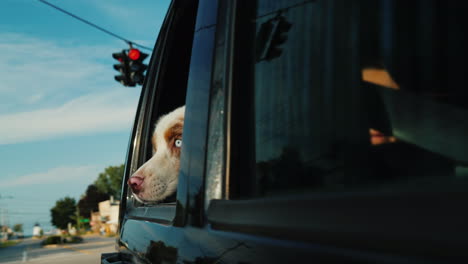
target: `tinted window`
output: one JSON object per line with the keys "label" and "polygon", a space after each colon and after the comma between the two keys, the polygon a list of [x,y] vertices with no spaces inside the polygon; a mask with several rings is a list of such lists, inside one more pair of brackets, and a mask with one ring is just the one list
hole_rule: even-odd
{"label": "tinted window", "polygon": [[[346,27],[346,14],[354,12],[352,8],[343,11],[344,16],[328,16],[322,12],[323,1],[265,1],[250,5],[252,13],[242,16],[243,22],[238,22],[237,52],[246,58],[237,58],[237,76],[234,94],[237,98],[234,105],[237,139],[234,151],[245,164],[235,167],[237,180],[232,187],[237,198],[265,196],[304,192],[352,190],[362,191],[408,187],[418,189],[437,187],[442,183],[467,180],[468,156],[465,150],[467,146],[468,124],[465,117],[468,113],[467,90],[460,89],[464,82],[456,72],[448,72],[452,58],[450,49],[461,49],[455,42],[462,39],[456,35],[457,27],[447,22],[447,12],[412,4],[384,8],[368,9],[363,5],[361,27]],[[353,32],[358,41],[349,38]],[[396,12],[404,9],[404,15]]]}

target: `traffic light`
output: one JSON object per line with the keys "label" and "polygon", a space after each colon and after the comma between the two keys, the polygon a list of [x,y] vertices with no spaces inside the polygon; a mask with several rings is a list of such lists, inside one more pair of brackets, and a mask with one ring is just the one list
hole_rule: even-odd
{"label": "traffic light", "polygon": [[148,66],[142,63],[148,56],[148,54],[144,53],[139,50],[134,48],[131,48],[127,50],[122,50],[122,52],[114,53],[112,54],[113,58],[119,61],[120,63],[114,65],[114,69],[120,72],[120,75],[115,75],[115,80],[119,82],[123,85],[129,87],[133,87],[137,85],[137,84],[142,85],[145,77],[144,73]]}
{"label": "traffic light", "polygon": [[123,85],[132,87],[135,86],[135,83],[131,81],[130,75],[129,60],[126,50],[122,50],[122,52],[114,53],[112,54],[113,58],[119,61],[121,63],[117,64],[114,64],[114,69],[120,72],[120,75],[115,75],[115,80],[119,82]]}
{"label": "traffic light", "polygon": [[129,63],[130,79],[133,83],[142,85],[145,77],[144,73],[147,68],[147,65],[143,64],[143,60],[145,60],[148,56],[148,54],[144,53],[137,49],[133,48],[131,48],[128,53]]}

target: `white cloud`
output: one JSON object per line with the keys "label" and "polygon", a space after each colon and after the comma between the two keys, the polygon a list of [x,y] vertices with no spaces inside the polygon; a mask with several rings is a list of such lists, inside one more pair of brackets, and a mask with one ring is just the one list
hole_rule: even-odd
{"label": "white cloud", "polygon": [[91,183],[95,179],[99,172],[98,166],[64,166],[60,167],[52,168],[44,172],[38,172],[20,176],[11,179],[0,181],[0,186],[3,188],[18,186],[33,185],[40,185],[61,184],[69,182],[75,184],[86,182],[84,183]]}
{"label": "white cloud", "polygon": [[133,100],[129,100],[128,94],[120,90],[111,92],[95,94],[89,94],[70,101],[58,107],[42,109],[32,111],[15,113],[0,115],[0,144],[9,144],[23,142],[28,142],[68,135],[86,134],[100,132],[129,130],[134,119],[137,103],[136,101],[137,97],[133,95]]}
{"label": "white cloud", "polygon": [[65,136],[101,132],[129,130],[136,110],[140,88],[128,89],[113,80],[113,76],[118,73],[112,69],[113,61],[109,47],[103,46],[77,46],[70,43],[59,43],[15,33],[0,33],[0,49],[3,55],[0,64],[0,145],[34,141]]}
{"label": "white cloud", "polygon": [[[42,81],[51,82],[47,77],[59,76],[75,78],[79,78],[108,69],[104,65],[96,63],[96,59],[110,57],[109,47],[101,46],[93,46],[73,45],[73,43],[59,43],[43,39],[31,37],[23,34],[13,33],[0,33],[0,48],[2,51],[2,58],[0,65],[2,69],[2,73],[10,73],[14,76],[2,75],[3,79],[19,81],[33,77],[40,77],[33,80],[40,86]],[[2,91],[10,87],[2,85]],[[17,86],[14,81],[13,86]]]}
{"label": "white cloud", "polygon": [[62,102],[78,95],[83,95],[92,91],[101,91],[121,86],[112,79],[116,73],[112,67],[111,48],[103,45],[99,46],[72,45],[74,43],[60,43],[28,36],[23,34],[13,33],[0,33],[0,50],[2,50],[2,58],[0,62],[0,101],[0,112],[14,112],[20,109],[32,109]]}

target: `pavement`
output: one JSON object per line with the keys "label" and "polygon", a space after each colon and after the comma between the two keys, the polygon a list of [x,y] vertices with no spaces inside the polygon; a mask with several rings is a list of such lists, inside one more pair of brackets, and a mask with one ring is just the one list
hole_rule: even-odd
{"label": "pavement", "polygon": [[68,263],[66,264],[100,263],[100,255],[103,253],[115,252],[115,237],[107,237],[96,235],[84,235],[82,243],[75,244],[55,245],[41,246],[42,239],[27,238],[17,245],[4,248],[0,248],[0,263],[7,264],[31,263],[32,264],[51,264]]}

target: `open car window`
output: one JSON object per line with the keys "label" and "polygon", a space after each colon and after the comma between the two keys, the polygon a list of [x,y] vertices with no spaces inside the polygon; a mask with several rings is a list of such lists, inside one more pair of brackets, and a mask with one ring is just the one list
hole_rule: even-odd
{"label": "open car window", "polygon": [[[160,118],[185,104],[194,30],[195,30],[195,19],[197,8],[197,1],[173,1],[171,5],[155,47],[155,51],[152,57],[141,99],[137,133],[138,134],[134,141],[138,148],[133,155],[132,164],[132,175],[152,157],[156,147],[155,141],[153,137],[156,123]],[[127,194],[127,212],[136,217],[145,217],[156,218],[169,222],[173,219],[175,212],[175,202],[176,192],[163,200],[149,201],[138,199],[128,185]]]}

